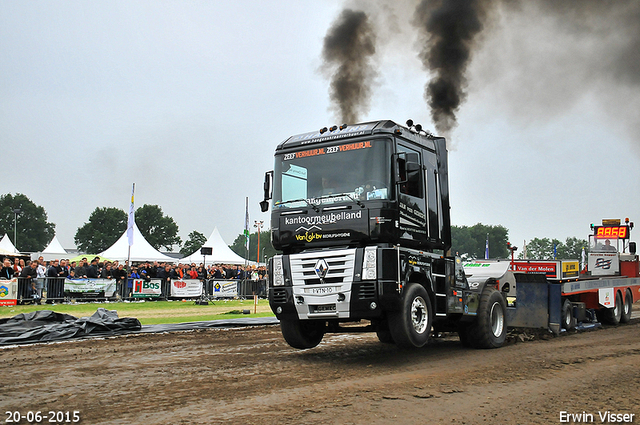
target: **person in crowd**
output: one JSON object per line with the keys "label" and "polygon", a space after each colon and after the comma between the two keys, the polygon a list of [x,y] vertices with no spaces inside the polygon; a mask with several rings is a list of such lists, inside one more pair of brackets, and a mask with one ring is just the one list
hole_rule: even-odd
{"label": "person in crowd", "polygon": [[141,278],[138,272],[137,267],[133,266],[132,265],[131,271],[129,275],[129,277],[127,281],[127,293],[130,298],[132,296],[133,286],[133,280],[135,279],[139,279]]}
{"label": "person in crowd", "polygon": [[196,268],[192,266],[187,273],[188,278],[191,279],[197,279],[198,276]]}
{"label": "person in crowd", "polygon": [[78,279],[82,279],[81,278],[85,279],[87,278],[86,265],[86,260],[83,258],[74,269],[75,273],[75,277]]}
{"label": "person in crowd", "polygon": [[208,278],[208,274],[207,271],[204,266],[203,267],[202,265],[197,268],[197,273],[198,277],[197,278],[201,280],[205,280]]}
{"label": "person in crowd", "polygon": [[74,270],[73,269],[69,271],[69,276],[68,274],[67,279],[76,279]]}
{"label": "person in crowd", "polygon": [[112,275],[115,280],[116,278],[116,292],[119,294],[123,294],[123,289],[125,280],[127,276],[127,274],[124,268],[124,264],[118,264],[117,268],[113,270],[113,274]]}
{"label": "person in crowd", "polygon": [[216,279],[224,279],[225,277],[224,272],[222,268],[218,266],[215,266],[214,269],[213,274],[213,278]]}
{"label": "person in crowd", "polygon": [[139,268],[138,273],[142,279],[143,279],[147,282],[149,282],[151,279],[149,272],[146,267],[149,264],[147,263],[143,263],[142,266],[144,267]]}
{"label": "person in crowd", "polygon": [[14,271],[13,267],[9,258],[5,258],[3,262],[3,266],[1,270],[0,271],[0,279],[5,280],[10,280],[12,279],[14,275]]}
{"label": "person in crowd", "polygon": [[44,260],[42,256],[41,255],[37,261],[37,268],[36,270],[37,274],[37,278],[43,278],[47,276],[47,267]]}
{"label": "person in crowd", "polygon": [[85,272],[87,278],[94,278],[94,279],[99,277],[98,264],[98,256],[91,261],[90,265],[86,267]]}
{"label": "person in crowd", "polygon": [[59,270],[59,262],[56,258],[56,260],[53,260],[50,266],[47,270],[46,277],[53,278],[58,277],[59,275],[58,268]]}
{"label": "person in crowd", "polygon": [[61,259],[56,269],[57,273],[57,277],[66,277],[69,273],[69,268],[67,265],[67,260],[63,259]]}
{"label": "person in crowd", "polygon": [[69,267],[69,271],[75,271],[76,267],[77,267],[77,263],[74,261],[70,263]]}
{"label": "person in crowd", "polygon": [[100,277],[104,279],[112,279],[113,277],[113,273],[112,266],[110,262],[107,262],[104,267],[101,273]]}
{"label": "person in crowd", "polygon": [[148,261],[146,264],[146,269],[148,274],[150,278],[156,278],[159,265],[157,261],[155,261],[152,266]]}
{"label": "person in crowd", "polygon": [[14,276],[19,276],[25,266],[24,260],[20,259],[16,259],[14,262],[13,268],[14,270]]}
{"label": "person in crowd", "polygon": [[20,277],[27,279],[27,284],[30,289],[29,295],[33,298],[35,303],[39,303],[37,291],[36,286],[37,270],[38,264],[37,260],[32,260],[29,265],[24,267],[20,273]]}

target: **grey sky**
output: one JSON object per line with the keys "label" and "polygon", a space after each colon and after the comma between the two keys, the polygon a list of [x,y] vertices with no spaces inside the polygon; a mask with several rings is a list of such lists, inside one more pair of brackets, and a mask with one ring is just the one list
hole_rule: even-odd
{"label": "grey sky", "polygon": [[[323,37],[343,6],[341,1],[163,1],[19,2],[0,0],[0,136],[2,172],[0,194],[21,192],[46,210],[63,246],[72,248],[74,234],[96,207],[117,207],[127,211],[132,183],[136,183],[136,205],[157,204],[178,223],[183,240],[194,229],[208,236],[216,225],[228,244],[243,230],[245,196],[250,198],[250,221],[270,219],[259,211],[264,171],[272,169],[273,148],[286,137],[337,123],[330,107],[327,81],[320,72]],[[586,237],[591,222],[627,216],[640,223],[640,124],[640,88],[634,76],[633,35],[626,25],[638,8],[621,6],[573,14],[543,2],[525,2],[518,7],[500,6],[469,62],[467,98],[458,114],[458,126],[450,136],[450,178],[453,225],[472,225],[478,222],[506,226],[515,245],[535,237]],[[372,92],[371,109],[361,120],[392,119],[403,124],[408,117],[433,129],[423,93],[428,77],[416,56],[418,39],[407,23],[409,6],[377,21],[387,27],[377,52],[378,76]]]}

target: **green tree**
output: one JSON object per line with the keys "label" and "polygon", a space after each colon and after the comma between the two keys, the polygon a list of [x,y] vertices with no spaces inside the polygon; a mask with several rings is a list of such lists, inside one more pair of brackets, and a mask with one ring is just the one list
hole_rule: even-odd
{"label": "green tree", "polygon": [[110,207],[101,208],[97,207],[91,214],[88,222],[79,228],[76,233],[74,239],[76,245],[80,251],[88,253],[98,253],[104,251],[116,242],[127,228],[127,224],[128,218],[126,213],[121,209]]}
{"label": "green tree", "polygon": [[181,239],[178,235],[179,229],[173,218],[164,215],[161,208],[157,205],[150,205],[146,204],[136,210],[135,215],[135,221],[138,228],[149,244],[158,250],[163,247],[168,250],[171,250],[173,246],[181,244]]}
{"label": "green tree", "polygon": [[[527,243],[526,250],[526,256],[528,259],[549,260],[554,260],[554,246],[555,248],[555,259],[564,259],[581,260],[582,247],[588,248],[588,244],[586,240],[580,239],[573,237],[568,237],[564,243],[556,239],[542,238],[534,238]],[[519,259],[525,259],[525,253],[524,250],[517,255]]]}
{"label": "green tree", "polygon": [[205,235],[197,231],[192,231],[188,236],[189,238],[184,244],[179,252],[184,256],[188,256],[200,249],[204,244],[207,240]]}
{"label": "green tree", "polygon": [[[0,239],[6,232],[10,237],[14,245],[18,251],[29,252],[40,251],[45,248],[55,235],[55,224],[48,222],[46,212],[43,207],[35,205],[28,197],[19,193],[14,196],[7,194],[0,197]],[[14,212],[15,209],[20,209],[20,213],[16,216]],[[16,240],[14,240],[14,229],[17,234]]]}
{"label": "green tree", "polygon": [[478,223],[472,226],[452,226],[452,252],[464,258],[473,259],[484,258],[487,236],[489,241],[489,254],[490,258],[506,258],[510,255],[507,248],[508,236],[508,229],[500,225],[495,226]]}
{"label": "green tree", "polygon": [[[260,231],[260,262],[264,262],[264,257],[269,258],[278,253],[273,247],[271,243],[270,231]],[[233,244],[229,246],[235,253],[246,259],[246,239],[243,233],[234,240]],[[259,258],[257,256],[258,242],[258,232],[250,233],[249,261],[255,261]]]}

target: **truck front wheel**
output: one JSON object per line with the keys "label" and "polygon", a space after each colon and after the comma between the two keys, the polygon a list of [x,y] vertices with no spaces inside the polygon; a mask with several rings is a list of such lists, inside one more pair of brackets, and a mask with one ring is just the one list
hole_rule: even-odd
{"label": "truck front wheel", "polygon": [[478,348],[497,348],[502,346],[506,339],[507,328],[506,317],[506,303],[501,293],[493,288],[486,288],[480,298],[476,320],[468,330],[468,336],[473,347]]}
{"label": "truck front wheel", "polygon": [[432,323],[432,309],[430,299],[425,288],[419,284],[415,283],[410,283],[405,289],[404,296],[402,300],[400,310],[389,316],[388,322],[392,338],[398,346],[406,348],[415,348],[424,346],[428,341],[430,335]]}
{"label": "truck front wheel", "polygon": [[306,349],[315,347],[322,341],[326,327],[325,321],[302,321],[293,319],[295,320],[280,320],[281,331],[285,340],[291,347],[301,349]]}

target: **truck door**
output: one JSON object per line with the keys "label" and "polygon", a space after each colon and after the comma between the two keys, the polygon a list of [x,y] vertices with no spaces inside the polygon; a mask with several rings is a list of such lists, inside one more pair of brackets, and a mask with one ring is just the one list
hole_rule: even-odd
{"label": "truck door", "polygon": [[427,227],[426,218],[424,181],[422,169],[423,159],[420,151],[398,142],[397,149],[398,153],[403,157],[409,159],[406,164],[420,165],[419,170],[410,170],[406,168],[401,172],[400,181],[402,182],[398,187],[399,223],[400,238],[421,243],[425,241],[427,236]]}

